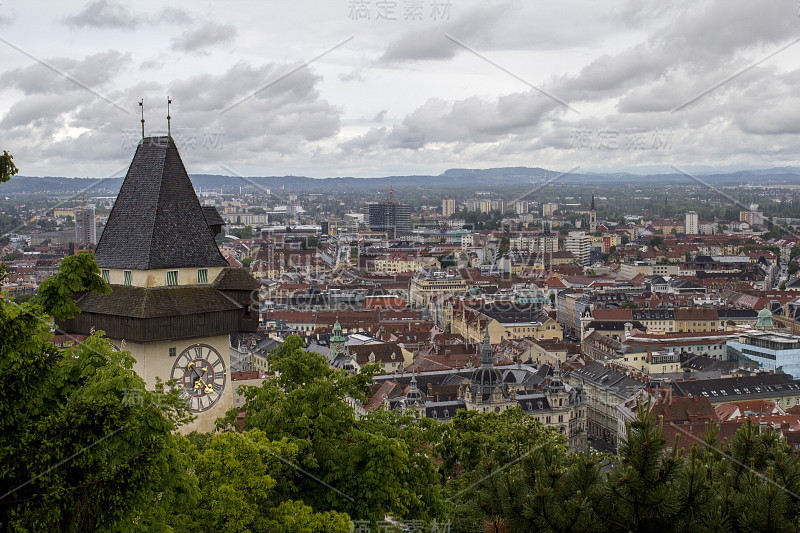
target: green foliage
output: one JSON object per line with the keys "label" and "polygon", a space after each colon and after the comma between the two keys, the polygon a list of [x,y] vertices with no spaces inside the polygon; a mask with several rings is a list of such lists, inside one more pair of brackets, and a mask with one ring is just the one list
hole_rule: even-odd
{"label": "green foliage", "polygon": [[246,239],[255,238],[255,232],[251,226],[245,226],[242,228],[235,228],[230,230],[230,234],[231,234],[239,238]]}
{"label": "green foliage", "polygon": [[9,181],[13,175],[18,174],[18,169],[15,165],[13,161],[13,156],[4,150],[2,156],[0,156],[0,183]]}
{"label": "green foliage", "polygon": [[[318,354],[305,352],[301,338],[292,335],[269,358],[270,369],[277,372],[278,378],[266,380],[262,387],[242,387],[242,392],[246,400],[245,430],[261,430],[270,440],[290,442],[297,447],[297,463],[307,475],[295,475],[295,498],[306,502],[319,512],[332,510],[375,522],[388,514],[398,517],[420,519],[432,518],[441,510],[440,483],[432,455],[431,422],[393,413],[375,413],[357,420],[347,398],[365,399],[376,367],[365,367],[359,374],[347,375],[344,371],[331,369],[324,357]],[[232,410],[224,423],[232,427],[238,410]]]}
{"label": "green foliage", "polygon": [[[671,452],[662,436],[662,428],[646,406],[640,404],[637,419],[629,425],[627,437],[621,441],[619,459],[588,452],[569,456],[553,440],[537,439],[531,452],[523,455],[516,465],[504,468],[487,454],[477,469],[478,483],[474,488],[474,502],[484,513],[482,520],[503,524],[508,532],[575,531],[619,532],[638,531],[795,531],[800,527],[800,465],[791,448],[778,434],[770,431],[760,434],[756,425],[747,422],[730,442],[719,443],[714,425],[707,427],[705,438],[678,435],[680,439],[688,438],[693,443],[687,455],[676,453],[676,441]],[[467,526],[455,531],[474,531]]]}
{"label": "green foliage", "polygon": [[253,430],[244,434],[229,432],[200,436],[195,434],[184,440],[187,455],[191,460],[204,503],[192,508],[176,509],[172,519],[178,531],[212,530],[233,533],[241,531],[282,531],[335,532],[346,533],[350,529],[347,515],[332,512],[316,513],[303,503],[287,499],[286,494],[291,492],[291,479],[294,473],[290,465],[296,456],[298,447],[284,440],[278,442],[269,440],[260,430]]}
{"label": "green foliage", "polygon": [[72,296],[80,292],[89,291],[108,294],[112,291],[103,280],[93,254],[89,252],[80,252],[63,259],[58,272],[41,283],[38,289],[36,303],[40,304],[44,312],[58,319],[66,319],[73,318],[80,310]]}
{"label": "green foliage", "polygon": [[[133,361],[128,352],[114,351],[99,332],[73,348],[60,349],[49,343],[47,322],[36,306],[3,304],[0,322],[4,340],[0,354],[0,462],[3,466],[0,481],[0,520],[12,529],[73,531],[115,529],[135,521],[152,524],[166,505],[190,505],[193,481],[173,439],[172,430],[189,418],[185,405],[174,391],[146,391],[142,380],[132,369]],[[20,406],[24,406],[25,417],[20,416]]]}
{"label": "green foliage", "polygon": [[652,236],[648,243],[649,248],[658,248],[662,246],[663,242],[663,238],[659,236]]}

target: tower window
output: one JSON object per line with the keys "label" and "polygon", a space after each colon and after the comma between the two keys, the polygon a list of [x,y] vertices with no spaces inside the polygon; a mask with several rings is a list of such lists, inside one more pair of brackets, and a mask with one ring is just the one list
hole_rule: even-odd
{"label": "tower window", "polygon": [[102,269],[101,272],[101,276],[104,282],[109,283],[110,283],[110,274],[108,269]]}
{"label": "tower window", "polygon": [[208,283],[208,269],[198,269],[197,274],[197,281],[198,283],[203,284]]}
{"label": "tower window", "polygon": [[128,270],[124,270],[123,273],[123,285],[127,286],[131,286],[132,284],[132,271]]}
{"label": "tower window", "polygon": [[178,285],[178,272],[177,270],[173,270],[171,271],[167,271],[166,276],[166,284],[169,286],[174,286]]}

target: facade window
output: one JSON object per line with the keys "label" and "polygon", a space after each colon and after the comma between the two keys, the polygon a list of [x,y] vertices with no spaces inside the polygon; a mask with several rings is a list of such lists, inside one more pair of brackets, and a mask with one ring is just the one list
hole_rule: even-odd
{"label": "facade window", "polygon": [[166,278],[166,284],[169,286],[174,286],[178,285],[178,273],[177,269],[172,271],[167,271]]}
{"label": "facade window", "polygon": [[110,283],[110,273],[108,269],[102,269],[101,272],[101,276],[104,282],[109,283]]}
{"label": "facade window", "polygon": [[197,281],[198,283],[203,284],[208,283],[208,269],[198,269],[197,274]]}
{"label": "facade window", "polygon": [[123,285],[126,286],[131,286],[132,284],[132,271],[128,270],[124,270],[123,273]]}
{"label": "facade window", "polygon": [[174,347],[170,347],[169,350],[169,356],[171,357],[175,357],[176,355],[176,348]]}

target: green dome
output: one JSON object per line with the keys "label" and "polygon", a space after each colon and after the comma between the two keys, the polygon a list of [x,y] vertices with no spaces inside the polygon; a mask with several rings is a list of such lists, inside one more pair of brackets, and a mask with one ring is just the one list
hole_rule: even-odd
{"label": "green dome", "polygon": [[770,310],[765,307],[758,312],[758,318],[771,318],[772,314]]}

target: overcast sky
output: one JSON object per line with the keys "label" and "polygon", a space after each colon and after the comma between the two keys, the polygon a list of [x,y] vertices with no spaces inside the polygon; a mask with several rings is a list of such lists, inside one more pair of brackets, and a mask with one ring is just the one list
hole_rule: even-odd
{"label": "overcast sky", "polygon": [[190,173],[367,177],[402,174],[438,174],[452,167],[538,166],[560,170],[653,170],[673,165],[689,169],[797,165],[800,146],[800,32],[797,0],[633,1],[310,0],[199,2],[161,1],[21,2],[1,0],[0,21],[0,148],[11,151],[24,175],[105,177],[124,174],[141,134],[139,99],[143,99],[147,134],[166,132],[166,95],[172,97],[173,134]]}

